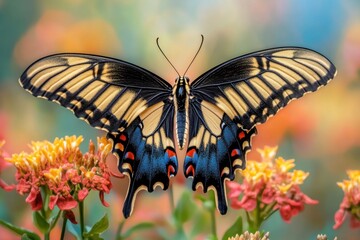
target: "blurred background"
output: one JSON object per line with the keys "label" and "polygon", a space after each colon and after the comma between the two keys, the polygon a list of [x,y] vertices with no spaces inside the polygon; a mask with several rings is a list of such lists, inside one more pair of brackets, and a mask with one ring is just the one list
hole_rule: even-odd
{"label": "blurred background", "polygon": [[[360,169],[360,2],[356,0],[304,0],[300,1],[278,0],[247,0],[229,1],[211,0],[193,1],[189,0],[177,1],[156,0],[152,1],[129,0],[119,1],[112,0],[102,1],[88,0],[38,1],[0,0],[0,140],[6,140],[5,151],[11,154],[29,150],[27,144],[35,140],[50,140],[67,135],[84,135],[84,151],[88,141],[104,133],[94,129],[75,117],[71,112],[57,105],[31,96],[20,87],[17,80],[28,65],[39,58],[50,54],[64,52],[77,52],[99,54],[122,59],[146,68],[173,83],[177,75],[158,50],[155,41],[159,36],[162,48],[180,72],[184,72],[200,43],[200,33],[206,37],[203,48],[188,72],[189,79],[194,79],[208,69],[231,58],[254,51],[281,46],[297,46],[311,48],[323,54],[333,61],[338,70],[338,75],[329,85],[292,103],[264,124],[258,127],[258,133],[253,142],[253,151],[247,156],[252,159],[260,158],[255,150],[266,145],[279,147],[278,155],[296,159],[296,168],[310,172],[302,190],[312,198],[320,201],[318,205],[308,206],[288,224],[283,222],[277,213],[262,227],[266,231],[270,231],[272,239],[314,239],[318,233],[326,233],[330,237],[337,236],[341,239],[360,239],[360,231],[348,228],[348,222],[335,232],[332,228],[334,222],[333,217],[342,199],[343,192],[335,183],[346,178],[346,169]],[[163,231],[167,231],[170,212],[169,195],[162,190],[151,194],[142,192],[137,200],[134,213],[125,224],[125,229],[142,220],[154,221]],[[105,197],[110,204],[109,208],[102,207],[95,194],[87,205],[86,217],[89,223],[102,216],[105,211],[109,213],[111,222],[110,230],[104,235],[106,239],[112,239],[119,223],[123,219],[121,210],[128,181],[114,179],[114,191]],[[16,224],[33,229],[30,207],[25,203],[25,198],[14,192],[8,193],[0,190],[0,217]],[[226,216],[217,215],[218,235],[222,236],[240,212],[230,209]],[[190,189],[191,181],[185,181],[181,172],[172,181],[176,201],[183,192]],[[136,233],[132,237],[141,239],[142,234],[161,240],[161,231],[149,230],[145,233]],[[15,172],[11,169],[2,173],[2,178],[9,179]],[[15,237],[0,227],[0,236]],[[210,232],[205,228],[198,240]]]}

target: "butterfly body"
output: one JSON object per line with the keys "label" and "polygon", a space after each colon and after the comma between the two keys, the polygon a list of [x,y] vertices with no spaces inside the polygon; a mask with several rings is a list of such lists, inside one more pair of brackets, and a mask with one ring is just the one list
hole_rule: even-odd
{"label": "butterfly body", "polygon": [[131,214],[137,193],[141,190],[153,191],[157,187],[168,189],[170,178],[178,173],[178,161],[174,141],[176,137],[180,150],[187,144],[183,168],[185,177],[193,177],[192,189],[201,187],[203,191],[214,190],[218,209],[224,215],[227,210],[225,180],[234,180],[236,170],[246,168],[246,154],[251,148],[251,139],[256,133],[256,125],[264,122],[291,101],[300,97],[309,92],[314,92],[329,82],[336,74],[335,66],[324,56],[309,49],[293,47],[282,47],[252,53],[229,60],[209,70],[190,83],[186,76],[178,77],[174,86],[148,70],[121,60],[96,55],[68,53],[52,55],[40,59],[27,68],[20,78],[20,85],[34,96],[48,99],[69,109],[79,118],[84,120],[92,126],[108,132],[107,136],[113,143],[113,153],[118,157],[118,170],[129,177],[130,182],[123,210],[125,218]]}
{"label": "butterfly body", "polygon": [[189,78],[184,76],[176,78],[175,84],[173,88],[173,97],[175,108],[176,130],[177,141],[180,149],[184,149],[183,148],[188,133],[189,121],[189,101],[190,95]]}

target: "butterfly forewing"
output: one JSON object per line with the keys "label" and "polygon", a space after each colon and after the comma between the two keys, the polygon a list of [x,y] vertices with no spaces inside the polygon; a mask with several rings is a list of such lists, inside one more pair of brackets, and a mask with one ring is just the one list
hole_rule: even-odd
{"label": "butterfly forewing", "polygon": [[334,66],[330,61],[320,54],[308,49],[298,48],[276,48],[262,51],[242,56],[228,61],[210,70],[202,75],[191,84],[191,91],[194,96],[211,102],[221,109],[235,122],[245,129],[249,130],[255,125],[264,122],[291,101],[302,96],[306,93],[315,91],[320,87],[325,85],[336,75],[336,70]]}
{"label": "butterfly forewing", "polygon": [[99,128],[114,133],[122,131],[142,112],[147,108],[155,103],[167,98],[171,92],[171,85],[154,74],[146,70],[126,62],[114,59],[91,55],[77,54],[58,54],[43,58],[31,65],[20,78],[20,84],[27,90],[35,96],[44,98],[58,103],[74,112],[76,116],[84,120],[94,127]]}

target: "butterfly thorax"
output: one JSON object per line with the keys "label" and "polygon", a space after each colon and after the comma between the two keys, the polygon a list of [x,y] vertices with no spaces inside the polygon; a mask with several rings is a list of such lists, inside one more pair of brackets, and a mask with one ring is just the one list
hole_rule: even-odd
{"label": "butterfly thorax", "polygon": [[176,129],[176,133],[178,144],[181,150],[184,146],[184,142],[185,143],[188,131],[189,116],[188,116],[190,88],[189,85],[189,78],[185,77],[179,77],[178,79],[177,77],[175,84],[173,88],[173,93],[175,109]]}

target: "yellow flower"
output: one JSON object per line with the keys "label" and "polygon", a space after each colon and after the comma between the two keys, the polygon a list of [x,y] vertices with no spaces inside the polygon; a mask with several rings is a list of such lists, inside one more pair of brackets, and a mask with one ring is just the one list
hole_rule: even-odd
{"label": "yellow flower", "polygon": [[111,152],[112,148],[112,142],[110,140],[103,136],[104,137],[99,137],[97,138],[98,146],[98,152],[99,150],[102,154],[103,155],[107,155]]}
{"label": "yellow flower", "polygon": [[308,172],[305,172],[301,170],[294,170],[292,173],[291,178],[291,182],[298,185],[303,184],[303,181],[306,179],[309,174]]}
{"label": "yellow flower", "polygon": [[342,182],[338,182],[337,184],[345,193],[349,193],[350,192],[355,188],[356,188],[360,187],[360,170],[348,170],[347,173],[349,180],[345,180]]}
{"label": "yellow flower", "polygon": [[57,183],[61,181],[62,173],[62,168],[60,167],[58,168],[51,168],[48,172],[44,173],[44,176],[55,183]]}
{"label": "yellow flower", "polygon": [[293,185],[293,183],[290,183],[288,184],[283,183],[281,184],[276,185],[276,187],[282,194],[286,194],[291,188]]}
{"label": "yellow flower", "polygon": [[278,147],[277,146],[273,147],[265,146],[264,149],[257,149],[257,150],[260,154],[263,161],[272,161],[274,158],[277,152]]}
{"label": "yellow flower", "polygon": [[243,176],[246,180],[253,182],[258,182],[262,181],[267,182],[271,177],[274,171],[273,170],[268,162],[260,162],[249,160],[247,164],[247,168],[241,172]]}
{"label": "yellow flower", "polygon": [[279,157],[275,159],[276,167],[279,172],[284,173],[288,172],[288,171],[294,167],[295,167],[294,161],[296,160],[292,159],[288,160],[283,159],[285,158]]}

